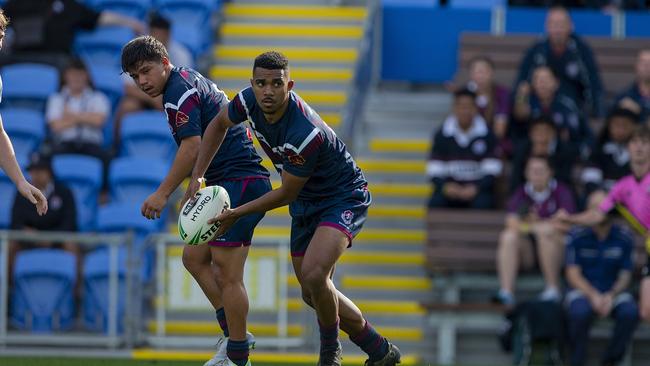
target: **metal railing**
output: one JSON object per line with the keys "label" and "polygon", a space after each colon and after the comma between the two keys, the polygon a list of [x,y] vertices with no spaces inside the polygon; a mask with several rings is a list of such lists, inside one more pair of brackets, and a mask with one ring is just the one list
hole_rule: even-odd
{"label": "metal railing", "polygon": [[[127,289],[132,288],[134,282],[130,275],[136,272],[133,267],[138,265],[133,259],[133,235],[129,233],[121,234],[85,234],[66,232],[0,231],[0,284],[0,346],[17,345],[37,345],[56,346],[65,345],[102,346],[113,349],[121,345],[132,346],[132,336],[133,320],[129,319],[129,312],[125,312],[125,330],[123,334],[118,334],[118,280],[118,246],[126,245],[127,250],[126,267],[127,265],[126,284]],[[50,334],[28,333],[8,330],[9,280],[8,264],[9,252],[9,243],[14,240],[24,242],[67,242],[92,246],[107,246],[109,253],[109,299],[107,319],[107,332],[103,334],[70,331],[66,332],[57,332],[55,337]],[[135,301],[132,297],[133,291],[127,291],[125,302],[128,308]]]}

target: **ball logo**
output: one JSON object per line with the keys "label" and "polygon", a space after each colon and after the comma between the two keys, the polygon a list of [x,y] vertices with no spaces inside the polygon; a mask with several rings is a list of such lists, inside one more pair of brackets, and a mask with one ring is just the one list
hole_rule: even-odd
{"label": "ball logo", "polygon": [[183,216],[187,216],[190,212],[196,205],[196,204],[202,195],[201,193],[197,192],[195,196],[195,199],[193,200],[190,199],[187,203],[182,213]]}
{"label": "ball logo", "polygon": [[205,196],[201,201],[196,207],[197,208],[193,211],[191,221],[195,222],[200,213],[208,202],[210,202],[212,198],[211,196]]}
{"label": "ball logo", "polygon": [[341,214],[341,218],[343,222],[347,225],[350,225],[354,216],[354,215],[350,210],[346,210]]}

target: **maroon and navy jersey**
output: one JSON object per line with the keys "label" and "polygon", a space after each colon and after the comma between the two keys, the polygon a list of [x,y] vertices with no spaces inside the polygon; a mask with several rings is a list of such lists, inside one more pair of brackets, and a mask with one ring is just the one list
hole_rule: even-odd
{"label": "maroon and navy jersey", "polygon": [[569,187],[560,182],[552,180],[544,191],[540,192],[535,191],[530,183],[526,183],[518,188],[518,189],[510,198],[507,204],[507,209],[508,213],[518,215],[522,217],[532,214],[542,219],[547,219],[553,216],[558,210],[563,209],[570,213],[576,212],[576,206],[573,195]]}
{"label": "maroon and navy jersey", "polygon": [[[178,146],[184,138],[195,136],[202,136],[209,124],[222,108],[228,104],[228,99],[224,92],[218,89],[214,83],[192,69],[174,67],[164,89],[163,103],[169,126]],[[213,159],[205,175],[206,179],[211,182],[234,178],[268,176],[268,171],[260,165],[262,159],[257,153],[253,145],[252,136],[244,124],[230,128],[218,152]]]}
{"label": "maroon and navy jersey", "polygon": [[250,87],[241,91],[229,105],[229,117],[232,122],[238,124],[248,119],[263,149],[272,161],[278,172],[284,171],[299,177],[310,177],[297,197],[301,200],[318,200],[331,197],[340,198],[347,194],[367,185],[364,175],[347,150],[345,145],[315,111],[310,107],[292,90],[289,94],[289,100],[286,112],[276,123],[269,124],[256,101],[252,88]]}

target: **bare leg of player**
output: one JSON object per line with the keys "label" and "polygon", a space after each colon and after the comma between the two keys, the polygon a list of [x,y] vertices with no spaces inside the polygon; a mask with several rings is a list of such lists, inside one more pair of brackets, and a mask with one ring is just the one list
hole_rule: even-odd
{"label": "bare leg of player", "polygon": [[183,255],[182,259],[185,267],[190,273],[199,285],[215,310],[220,309],[223,305],[221,291],[217,283],[215,274],[211,264],[212,259],[210,249],[207,245],[190,246],[186,245],[183,250]]}
{"label": "bare leg of player", "polygon": [[228,327],[231,340],[242,341],[246,339],[246,319],[248,312],[249,304],[243,278],[244,274],[244,266],[249,250],[249,246],[233,247],[211,247],[212,260],[218,269],[219,276],[217,278],[217,282],[222,294],[223,304],[228,322]]}
{"label": "bare leg of player", "polygon": [[642,319],[647,322],[650,322],[650,277],[644,277],[641,283],[640,290],[640,315]]}
{"label": "bare leg of player", "polygon": [[[335,365],[340,364],[340,347],[338,341],[338,327],[350,335],[350,339],[371,357],[366,365],[394,365],[400,361],[399,350],[379,335],[371,325],[364,319],[363,315],[357,306],[335,288],[331,278],[336,262],[348,245],[348,238],[341,232],[333,228],[322,226],[317,229],[304,257],[296,257],[292,259],[295,273],[301,285],[303,300],[316,310],[320,324],[321,334],[321,356],[319,360],[319,365]],[[321,315],[323,304],[325,308],[326,319],[333,314],[333,325],[326,323]],[[335,309],[327,308],[333,304],[337,305]],[[321,292],[317,295],[313,294],[314,289]]]}

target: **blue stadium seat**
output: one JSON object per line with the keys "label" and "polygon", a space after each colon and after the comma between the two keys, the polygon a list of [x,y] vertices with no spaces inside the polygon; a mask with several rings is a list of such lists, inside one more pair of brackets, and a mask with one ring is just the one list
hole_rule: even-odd
{"label": "blue stadium seat", "polygon": [[152,193],[156,190],[166,175],[169,164],[163,160],[156,160],[144,158],[122,157],[113,160],[109,170],[109,187],[112,198],[115,202],[134,202],[140,204]]}
{"label": "blue stadium seat", "polygon": [[118,105],[124,93],[124,81],[121,75],[121,68],[109,67],[101,65],[89,65],[90,73],[94,87],[105,94],[111,103],[112,109],[115,109]]}
{"label": "blue stadium seat", "polygon": [[195,57],[205,51],[209,45],[211,40],[212,30],[210,24],[210,18],[213,11],[217,10],[219,3],[218,1],[204,0],[158,0],[158,10],[161,15],[172,22],[172,34],[174,39],[188,47]]}
{"label": "blue stadium seat", "polygon": [[171,161],[177,149],[176,144],[171,135],[165,116],[162,112],[154,111],[132,113],[128,115],[123,119],[121,126],[121,155],[126,156],[159,159],[167,161]]}
{"label": "blue stadium seat", "polygon": [[144,20],[149,10],[152,6],[152,0],[93,0],[91,6],[98,10],[107,10],[142,20]]}
{"label": "blue stadium seat", "polygon": [[43,113],[48,97],[59,89],[59,73],[55,67],[41,64],[23,63],[18,64],[8,65],[2,68],[1,75],[4,87],[2,98],[3,107],[24,107],[34,109]]}
{"label": "blue stadium seat", "polygon": [[[83,270],[83,281],[84,295],[82,301],[82,309],[84,324],[87,330],[102,332],[108,332],[109,292],[110,256],[108,248],[99,248],[87,254],[84,259]],[[125,282],[126,272],[126,252],[122,247],[118,251],[118,264],[117,269],[118,277],[117,326],[117,331],[122,332],[124,328],[123,320],[125,308],[126,288]]]}
{"label": "blue stadium seat", "polygon": [[0,197],[3,197],[0,200],[0,229],[8,229],[11,223],[11,216],[12,206],[15,198],[16,189],[13,183],[1,168],[0,171]]}
{"label": "blue stadium seat", "polygon": [[87,65],[111,67],[117,69],[121,69],[121,50],[124,44],[131,40],[135,35],[131,29],[120,27],[102,27],[90,32],[79,32],[75,38],[74,45],[75,51],[84,61]]}
{"label": "blue stadium seat", "polygon": [[73,192],[75,199],[77,210],[77,220],[79,231],[90,231],[94,229],[98,195],[101,188],[103,171],[102,166],[102,162],[98,159],[86,155],[66,154],[54,156],[52,164],[56,178],[66,183]]}
{"label": "blue stadium seat", "polygon": [[32,109],[18,108],[5,109],[1,112],[4,128],[10,137],[16,156],[27,158],[34,151],[38,149],[45,135],[45,122],[42,114]]}
{"label": "blue stadium seat", "polygon": [[508,1],[502,0],[451,0],[449,5],[452,7],[459,8],[487,9],[489,9],[498,6],[506,6]]}
{"label": "blue stadium seat", "polygon": [[106,233],[123,233],[133,229],[134,237],[134,248],[137,258],[141,258],[141,279],[145,282],[149,280],[153,272],[154,254],[153,248],[145,248],[145,240],[148,235],[155,232],[161,231],[165,221],[164,219],[156,220],[148,220],[142,216],[140,210],[141,206],[141,202],[126,202],[122,203],[113,203],[100,207],[98,214],[97,223],[98,231]]}
{"label": "blue stadium seat", "polygon": [[16,257],[14,269],[13,292],[11,298],[11,322],[16,328],[38,332],[48,332],[68,329],[73,325],[74,315],[74,300],[73,291],[76,281],[76,259],[73,254],[57,249],[34,249],[19,252]]}

